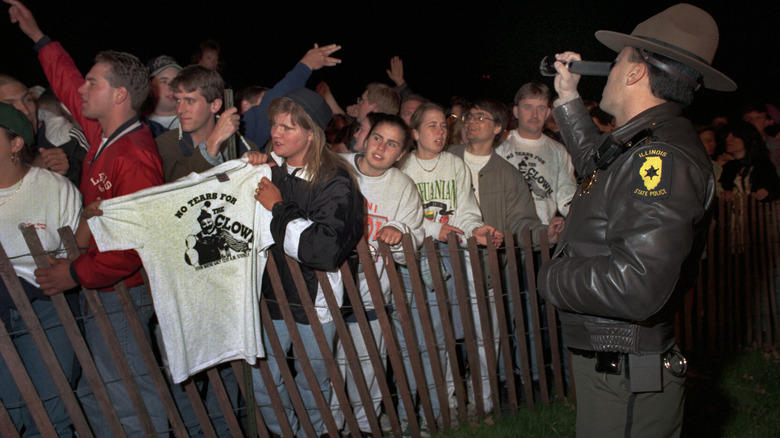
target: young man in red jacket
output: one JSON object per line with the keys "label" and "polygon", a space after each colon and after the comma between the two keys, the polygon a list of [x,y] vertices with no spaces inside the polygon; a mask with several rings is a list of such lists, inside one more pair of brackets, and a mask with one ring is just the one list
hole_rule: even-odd
{"label": "young man in red jacket", "polygon": [[[163,183],[162,163],[150,130],[139,120],[138,112],[150,89],[148,70],[136,57],[127,53],[111,51],[99,52],[94,65],[84,79],[63,47],[42,33],[30,11],[16,0],[4,0],[11,5],[9,12],[12,21],[19,24],[21,30],[35,42],[35,48],[47,78],[55,93],[82,127],[91,147],[85,158],[80,187],[86,206],[98,200],[125,195]],[[166,415],[130,330],[113,286],[123,280],[128,287],[142,325],[147,329],[153,313],[151,301],[140,274],[141,260],[135,251],[100,252],[90,236],[86,252],[71,262],[65,259],[50,259],[51,267],[36,270],[36,279],[46,294],[51,295],[79,286],[100,291],[100,296],[116,332],[157,433],[168,429]],[[85,325],[85,336],[96,364],[106,385],[120,420],[128,436],[142,436],[156,431],[145,430],[128,397],[94,318],[87,318]],[[82,401],[94,432],[99,436],[109,436],[102,412],[93,398],[88,395]],[[88,243],[79,231],[80,246]]]}

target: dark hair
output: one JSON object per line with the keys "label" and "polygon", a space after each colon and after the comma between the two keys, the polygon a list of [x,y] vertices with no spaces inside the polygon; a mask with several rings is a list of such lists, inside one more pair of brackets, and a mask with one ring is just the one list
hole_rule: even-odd
{"label": "dark hair", "polygon": [[270,89],[267,87],[252,85],[253,86],[248,86],[241,89],[236,93],[234,99],[237,104],[244,100],[251,102],[257,99],[264,93]]}
{"label": "dark hair", "polygon": [[514,104],[517,106],[521,100],[532,98],[540,98],[544,100],[549,104],[551,97],[551,93],[549,87],[543,83],[535,82],[529,82],[522,85],[515,95],[514,100]]}
{"label": "dark hair", "polygon": [[732,120],[722,131],[722,138],[726,138],[729,133],[742,140],[745,148],[745,157],[741,160],[748,165],[753,163],[756,158],[768,156],[768,151],[764,140],[756,128],[751,123],[740,120]]}
{"label": "dark hair", "polygon": [[[647,67],[652,95],[658,98],[677,103],[682,106],[685,107],[691,104],[695,90],[694,86],[688,82],[653,65],[644,59],[638,49],[632,48],[629,62],[642,63]],[[701,82],[702,75],[693,68],[671,58],[646,50],[644,51],[648,56],[690,78],[697,83]]]}
{"label": "dark hair", "polygon": [[501,132],[495,135],[493,141],[493,145],[497,144],[503,136],[503,132],[506,128],[508,121],[508,111],[506,105],[499,101],[494,99],[478,99],[471,105],[470,109],[479,109],[488,112],[494,120],[495,124],[501,127]]}
{"label": "dark hair", "polygon": [[211,103],[218,99],[222,99],[224,95],[224,83],[221,75],[217,72],[199,65],[190,65],[182,70],[170,83],[171,89],[175,92],[185,92],[190,93],[199,90],[207,102]]}
{"label": "dark hair", "polygon": [[102,51],[97,54],[94,61],[98,63],[106,64],[109,68],[106,75],[106,79],[111,87],[115,88],[124,87],[128,92],[130,97],[132,110],[139,113],[142,105],[150,92],[151,86],[149,78],[149,70],[137,57],[129,53],[110,50],[111,51]]}
{"label": "dark hair", "polygon": [[396,127],[401,130],[403,138],[401,146],[404,153],[410,149],[412,142],[412,137],[411,130],[407,124],[405,123],[403,119],[396,115],[380,113],[369,113],[371,124],[367,139],[379,125],[385,124]]}

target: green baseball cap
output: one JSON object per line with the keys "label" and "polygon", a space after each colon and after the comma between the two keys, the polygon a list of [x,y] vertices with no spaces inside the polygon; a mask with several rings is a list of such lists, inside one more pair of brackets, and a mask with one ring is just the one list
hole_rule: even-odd
{"label": "green baseball cap", "polygon": [[34,138],[33,129],[30,121],[25,115],[10,104],[0,103],[0,126],[7,128],[16,134],[22,137],[26,145],[30,146],[33,144]]}

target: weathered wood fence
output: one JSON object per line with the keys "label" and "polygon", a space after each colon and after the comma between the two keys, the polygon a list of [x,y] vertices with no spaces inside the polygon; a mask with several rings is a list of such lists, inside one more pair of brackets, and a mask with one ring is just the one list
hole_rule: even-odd
{"label": "weathered wood fence", "polygon": [[[534,256],[529,232],[525,232],[519,245],[508,238],[504,249],[478,248],[473,238],[464,249],[452,238],[448,243],[451,259],[458,306],[425,306],[417,321],[410,312],[408,297],[427,305],[427,294],[418,264],[422,251],[427,255],[430,266],[440,266],[436,244],[428,238],[420,250],[411,247],[408,235],[402,242],[413,289],[406,292],[387,245],[380,245],[392,288],[391,302],[384,302],[372,257],[364,241],[357,248],[386,347],[386,362],[379,353],[365,312],[354,312],[373,368],[379,379],[383,415],[387,416],[385,431],[374,409],[355,346],[324,273],[318,274],[353,376],[373,435],[403,436],[397,409],[402,403],[409,415],[408,434],[421,435],[420,423],[414,413],[420,411],[432,433],[474,416],[486,416],[482,393],[489,390],[495,416],[523,409],[533,410],[536,403],[548,404],[554,398],[575,397],[575,389],[566,375],[569,357],[561,341],[555,309],[540,302],[535,284],[535,260],[546,261],[551,254],[543,240],[541,253]],[[761,203],[752,198],[738,198],[731,202],[720,201],[709,235],[708,249],[700,264],[699,282],[686,296],[676,321],[678,343],[685,351],[695,348],[723,354],[747,345],[772,346],[780,339],[777,299],[780,270],[779,228],[780,224],[780,202]],[[217,397],[222,412],[209,412],[192,378],[183,385],[205,436],[217,436],[211,420],[222,415],[232,436],[270,436],[252,396],[251,373],[245,363],[231,363],[243,401],[233,405],[216,367],[204,372]],[[56,359],[42,327],[6,255],[0,245],[0,274],[40,353],[80,438],[93,436],[78,399]],[[79,326],[80,315],[74,315],[62,294],[51,297],[81,367],[114,437],[125,436]],[[115,287],[168,418],[171,432],[176,436],[189,436],[156,351],[142,329],[126,287],[121,282]],[[308,380],[330,436],[341,436],[329,403],[320,391],[281,285],[276,264],[289,263],[300,291],[306,288],[295,260],[268,260],[267,269],[304,374]],[[82,290],[97,321],[147,437],[156,435],[147,409],[100,300],[98,291]],[[0,323],[0,353],[24,398],[24,403],[44,437],[57,435],[24,365],[5,326]],[[334,396],[343,411],[348,430],[359,429],[332,346],[322,341],[325,337],[308,294],[301,293],[302,300],[330,374]],[[280,362],[283,380],[305,435],[316,436],[295,383],[292,359]],[[260,302],[263,325],[271,340],[269,355],[285,358],[264,299]],[[269,384],[270,397],[284,436],[292,436],[276,385]],[[445,351],[450,360],[447,370],[437,354],[429,354],[434,382],[427,382],[418,349]],[[33,227],[22,231],[38,266],[49,265]],[[21,408],[0,403],[0,436],[20,436],[7,410]],[[351,303],[362,303],[358,287],[345,263],[341,269],[345,282],[345,294]],[[433,268],[431,275],[437,303],[449,302],[442,271]],[[70,228],[59,231],[71,260],[79,254]],[[398,336],[406,338],[413,376],[406,375]],[[442,318],[443,339],[433,335],[431,308]],[[463,325],[463,339],[455,339],[452,314],[458,311]],[[258,368],[265,382],[272,382],[267,360],[259,360]],[[485,389],[480,372],[480,345],[489,378]],[[418,383],[416,396],[408,389],[411,376]],[[416,339],[414,324],[421,324],[424,339]],[[442,408],[438,419],[434,417],[433,397]],[[448,378],[454,383],[454,397],[447,393]],[[468,284],[467,268],[473,272],[474,284]],[[400,321],[401,334],[394,329],[394,318]],[[468,367],[455,358],[468,357]],[[468,252],[470,267],[463,263]]]}

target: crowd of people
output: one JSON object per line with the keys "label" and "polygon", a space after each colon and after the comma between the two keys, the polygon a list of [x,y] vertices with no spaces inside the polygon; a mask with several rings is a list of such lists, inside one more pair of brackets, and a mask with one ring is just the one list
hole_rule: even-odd
{"label": "crowd of people", "polygon": [[[328,433],[317,404],[318,391],[330,402],[339,428],[346,424],[317,340],[321,333],[337,358],[361,433],[371,434],[367,411],[382,416],[380,386],[365,343],[374,342],[385,361],[387,352],[366,274],[375,269],[385,304],[393,306],[388,269],[397,269],[409,302],[417,345],[412,346],[396,313],[394,321],[413,398],[420,384],[434,385],[433,366],[449,371],[451,358],[443,347],[433,352],[426,347],[418,313],[428,307],[436,340],[445,339],[438,306],[447,306],[456,340],[465,337],[459,306],[471,306],[478,340],[484,339],[475,300],[458,303],[452,265],[470,266],[468,252],[450,253],[448,237],[500,248],[529,228],[535,245],[560,243],[554,261],[539,272],[542,297],[563,312],[564,340],[577,358],[573,373],[579,383],[591,378],[580,367],[604,366],[602,352],[611,353],[617,375],[623,353],[636,377],[643,357],[676,357],[665,330],[643,345],[609,345],[601,340],[610,329],[637,330],[633,321],[655,321],[668,300],[611,303],[612,297],[594,304],[567,294],[575,290],[651,286],[633,270],[660,249],[643,241],[690,243],[692,257],[698,248],[691,236],[674,228],[676,221],[702,224],[714,192],[729,199],[736,194],[753,194],[760,202],[780,198],[780,111],[765,103],[696,126],[679,116],[679,108],[691,104],[693,83],[726,91],[732,84],[676,51],[604,34],[599,39],[618,53],[601,103],[583,100],[576,91],[577,79],[563,63],[580,60],[572,51],[559,55],[554,90],[539,81],[522,84],[509,104],[492,99],[454,97],[443,107],[405,81],[402,60],[393,56],[387,73],[391,84],[369,83],[353,105],[339,105],[326,82],[305,88],[314,71],[339,64],[337,45],[314,46],[271,88],[255,84],[238,89],[233,107],[225,106],[225,90],[231,86],[220,74],[220,45],[205,40],[187,67],[165,53],[144,63],[129,52],[100,51],[84,77],[64,47],[40,30],[31,11],[17,0],[7,0],[11,20],[31,39],[50,86],[40,95],[23,80],[0,73],[0,197],[1,241],[97,436],[110,436],[110,430],[92,390],[74,365],[74,353],[48,297],[63,292],[84,322],[84,336],[126,434],[137,437],[150,433],[132,406],[82,288],[98,290],[139,388],[156,434],[169,431],[168,419],[132,335],[114,286],[124,280],[149,341],[160,347],[174,398],[191,433],[199,433],[197,420],[180,381],[195,379],[210,412],[220,412],[213,390],[199,371],[216,364],[232,400],[239,404],[237,379],[225,360],[267,361],[287,419],[279,418],[259,368],[253,368],[254,394],[265,424],[275,435],[306,435],[286,391],[279,358],[272,354],[276,341],[295,361],[295,382],[316,435]],[[178,344],[193,324],[177,320],[184,332],[173,335],[156,285],[206,294],[236,287],[218,275],[239,277],[247,284],[235,298],[244,321],[257,320],[259,295],[267,301],[275,333],[250,329],[250,339],[214,359],[212,345]],[[59,436],[72,436],[72,424],[7,289],[0,290],[0,313]],[[73,261],[51,255],[48,268],[37,268],[16,225],[35,225],[47,251],[62,249],[56,229],[70,225],[85,252]],[[327,302],[335,299],[346,318],[374,405],[362,404]],[[23,437],[38,431],[5,363],[0,357],[0,399]],[[487,356],[499,346],[479,341],[478,356],[484,410],[494,409],[489,377],[518,371],[487,368]],[[416,248],[429,236],[435,241],[440,265],[434,267],[424,252],[411,268],[402,256],[401,241],[406,234]],[[165,211],[174,196],[182,199],[167,233],[150,232],[170,225],[131,210]],[[589,404],[577,429],[602,430],[593,421],[594,409],[607,407],[587,389],[581,395]],[[346,261],[359,287],[362,303],[345,303],[342,266]],[[489,302],[506,298],[493,295],[493,283],[509,284],[508,277],[476,279],[468,268],[469,298],[476,296],[475,282],[484,280]],[[434,418],[457,406],[451,374],[445,384],[449,407],[431,397]],[[686,253],[666,264],[656,261],[645,271],[663,276],[687,264]],[[355,247],[362,238],[370,245],[375,264],[371,268],[358,264]],[[634,392],[659,392],[653,376],[632,381]],[[426,303],[416,302],[410,271],[421,273]],[[272,255],[281,280],[280,291],[265,270],[266,250]],[[399,402],[398,417],[407,433],[411,416],[425,416]],[[419,354],[426,382],[415,382],[409,354]],[[364,340],[354,315],[366,313],[374,338]],[[295,320],[305,351],[297,351],[285,320]],[[433,278],[440,275],[446,285],[447,303],[438,302]],[[395,259],[387,262],[379,253],[379,242],[390,245]],[[213,421],[219,435],[231,433],[224,418]],[[301,370],[301,357],[311,363],[316,383]],[[147,290],[139,269],[145,264],[154,290]],[[652,283],[670,294],[683,283],[671,283]],[[495,306],[491,306],[492,340],[498,337]],[[663,126],[648,133],[648,113]],[[668,220],[661,238],[655,215]],[[286,255],[298,261],[300,274],[285,262]],[[652,19],[636,27],[653,34]],[[663,205],[640,218],[641,207]],[[187,278],[183,285],[170,278],[174,271]],[[618,215],[619,202],[636,206]],[[317,271],[326,273],[326,288],[318,280]],[[539,378],[532,346],[533,379]],[[208,326],[210,320],[198,314],[192,317]],[[678,151],[675,140],[692,146]],[[187,358],[186,370],[174,365]],[[229,195],[224,180],[233,178]],[[194,231],[183,222],[191,216]],[[621,187],[634,191],[613,195]]]}

